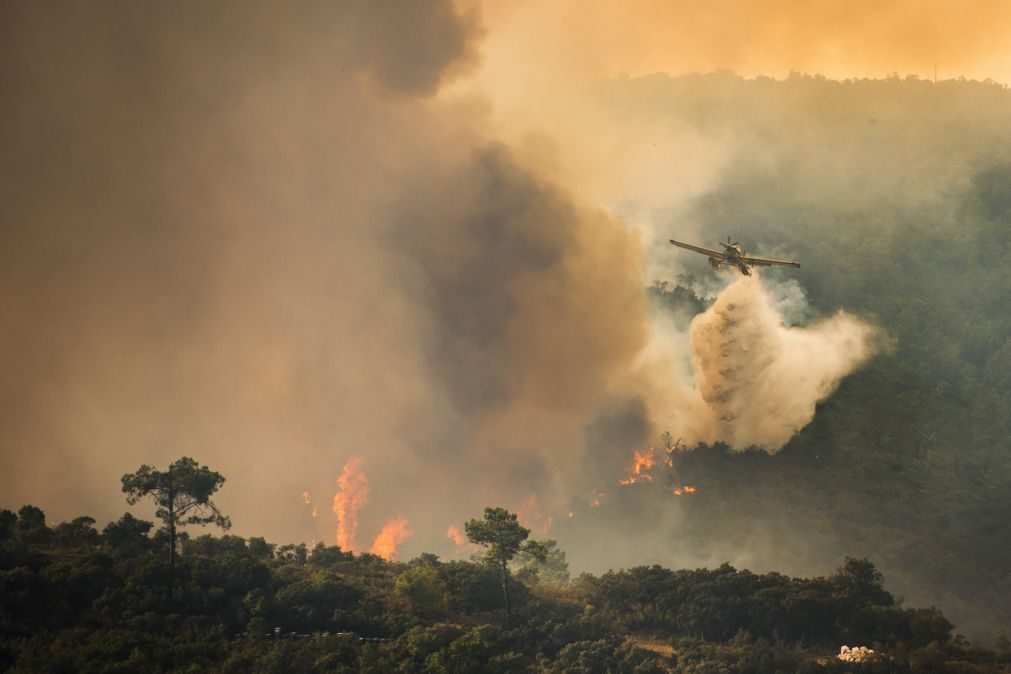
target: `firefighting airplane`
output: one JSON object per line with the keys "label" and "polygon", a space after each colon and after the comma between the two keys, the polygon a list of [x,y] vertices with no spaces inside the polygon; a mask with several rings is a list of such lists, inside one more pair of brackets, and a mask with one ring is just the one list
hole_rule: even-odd
{"label": "firefighting airplane", "polygon": [[735,266],[745,276],[751,276],[750,266],[770,266],[774,265],[800,268],[800,263],[793,261],[785,261],[756,257],[746,256],[744,248],[737,242],[731,243],[729,235],[726,244],[720,244],[725,250],[721,252],[673,240],[669,240],[672,245],[697,252],[709,256],[709,263],[716,271],[725,266]]}

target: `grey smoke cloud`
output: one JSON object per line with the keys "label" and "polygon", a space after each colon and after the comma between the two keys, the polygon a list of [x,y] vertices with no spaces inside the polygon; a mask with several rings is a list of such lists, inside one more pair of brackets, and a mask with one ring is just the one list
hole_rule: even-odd
{"label": "grey smoke cloud", "polygon": [[[389,518],[402,514],[414,532],[406,553],[449,550],[445,530],[492,503],[549,515],[620,477],[633,447],[641,447],[675,412],[695,439],[776,448],[809,419],[814,405],[861,357],[854,354],[866,333],[843,316],[802,331],[786,329],[757,286],[726,290],[757,325],[754,333],[730,327],[725,308],[699,318],[717,346],[697,341],[704,390],[724,387],[704,368],[740,369],[729,399],[709,407],[692,386],[688,335],[652,322],[643,291],[647,253],[638,231],[573,197],[566,188],[527,168],[513,148],[495,142],[482,102],[436,95],[478,64],[482,29],[478,17],[447,2],[262,4],[7,5],[0,9],[0,80],[4,81],[0,171],[0,472],[4,508],[34,502],[57,520],[88,513],[105,521],[126,510],[117,479],[143,463],[163,465],[187,453],[227,476],[219,502],[240,535],[264,535],[273,540],[337,540],[331,504],[343,465],[362,456],[371,496],[358,514],[356,540],[366,546]],[[747,399],[770,394],[766,380],[802,367],[820,375],[805,381],[800,409],[768,409]],[[713,352],[729,332],[754,348],[736,357]],[[816,367],[823,346],[841,351],[832,367]],[[755,363],[747,354],[779,353]],[[803,362],[781,356],[795,347]]]}
{"label": "grey smoke cloud", "polygon": [[440,85],[474,65],[480,30],[476,16],[459,13],[453,3],[304,3],[283,9],[272,3],[183,3],[4,5],[0,80],[4,80],[0,170],[0,307],[4,328],[0,337],[0,470],[6,507],[35,501],[57,519],[85,511],[105,520],[126,509],[117,486],[119,475],[143,463],[163,464],[182,454],[192,454],[227,475],[221,504],[234,514],[238,533],[262,533],[279,540],[307,537],[302,514],[289,503],[293,488],[331,496],[343,461],[353,452],[403,446],[405,419],[432,415],[425,349],[427,311],[404,291],[411,262],[392,243],[397,228],[388,203],[408,193],[409,174],[439,174],[476,148],[470,112],[431,100]]}
{"label": "grey smoke cloud", "polygon": [[579,206],[560,188],[526,171],[507,148],[490,141],[481,104],[432,97],[442,85],[475,65],[481,30],[478,19],[448,3],[342,3],[281,8],[265,3],[105,5],[88,11],[73,5],[10,5],[3,8],[4,92],[0,304],[3,313],[0,454],[5,507],[34,501],[57,520],[87,512],[104,521],[125,511],[117,478],[142,463],[163,464],[190,453],[228,477],[219,501],[240,534],[334,542],[336,524],[328,507],[310,521],[302,492],[327,505],[343,465],[352,456],[365,456],[372,499],[360,514],[358,539],[370,541],[387,518],[402,512],[417,532],[441,539],[448,524],[495,501],[516,507],[535,493],[559,490],[581,449],[583,427],[608,399],[646,336],[636,235],[600,212]]}

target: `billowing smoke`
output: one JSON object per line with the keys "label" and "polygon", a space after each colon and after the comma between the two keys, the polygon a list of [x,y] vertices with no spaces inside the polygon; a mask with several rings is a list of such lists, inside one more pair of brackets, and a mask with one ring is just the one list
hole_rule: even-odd
{"label": "billowing smoke", "polygon": [[694,319],[691,325],[692,362],[697,389],[709,417],[703,440],[724,442],[734,450],[743,450],[753,446],[774,452],[783,447],[791,437],[812,420],[817,403],[827,398],[843,378],[865,362],[873,352],[875,331],[872,326],[842,311],[809,326],[789,326],[756,271],[751,277],[741,277],[722,292],[711,307]]}
{"label": "billowing smoke", "polygon": [[[52,11],[35,4],[7,4],[0,20],[5,123],[0,128],[0,318],[0,481],[7,508],[34,501],[57,520],[87,513],[106,521],[124,512],[118,477],[144,463],[163,465],[188,453],[229,479],[218,501],[235,523],[235,533],[290,542],[305,531],[305,492],[334,505],[312,525],[328,542],[359,551],[399,512],[411,525],[394,520],[381,542],[384,553],[453,552],[445,533],[492,504],[527,510],[533,527],[547,532],[566,516],[571,502],[625,476],[631,456],[662,429],[681,430],[694,439],[776,448],[809,418],[814,405],[859,360],[860,332],[840,316],[805,332],[783,328],[756,285],[726,291],[737,307],[716,303],[713,352],[697,339],[702,387],[716,407],[703,404],[692,384],[688,338],[675,328],[654,330],[644,290],[661,255],[644,235],[542,165],[526,162],[536,152],[500,142],[485,99],[446,88],[477,65],[483,32],[476,14],[449,2],[308,2],[297,10],[268,3],[130,5],[83,12],[70,3]],[[651,169],[650,195],[664,191],[672,173]],[[793,410],[772,404],[788,390],[804,394]],[[639,182],[625,161],[611,172]],[[728,338],[748,350],[722,356]],[[655,361],[657,339],[673,345]]]}

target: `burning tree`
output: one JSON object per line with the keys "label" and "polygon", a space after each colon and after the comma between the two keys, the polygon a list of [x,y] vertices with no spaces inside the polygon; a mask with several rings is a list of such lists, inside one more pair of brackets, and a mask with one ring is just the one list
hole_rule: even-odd
{"label": "burning tree", "polygon": [[183,457],[170,465],[164,472],[144,464],[134,473],[122,476],[122,488],[129,504],[135,504],[147,495],[153,499],[157,508],[156,516],[163,521],[169,538],[169,568],[170,596],[172,591],[176,552],[177,526],[192,524],[204,525],[214,524],[226,530],[231,526],[229,518],[222,515],[210,498],[221,486],[225,480],[221,474],[210,470],[207,466],[200,466],[193,458]]}
{"label": "burning tree", "polygon": [[675,442],[672,435],[669,431],[665,431],[660,437],[661,442],[665,449],[667,456],[665,460],[666,465],[672,469],[674,466],[675,460],[680,448],[681,439],[679,437]]}
{"label": "burning tree", "polygon": [[500,570],[506,613],[506,624],[508,625],[511,615],[510,597],[508,587],[510,577],[508,564],[520,552],[542,560],[546,555],[543,545],[533,542],[525,542],[531,531],[518,523],[517,515],[509,512],[503,508],[485,508],[483,520],[472,519],[465,523],[465,530],[468,538],[472,543],[489,547],[484,558]]}

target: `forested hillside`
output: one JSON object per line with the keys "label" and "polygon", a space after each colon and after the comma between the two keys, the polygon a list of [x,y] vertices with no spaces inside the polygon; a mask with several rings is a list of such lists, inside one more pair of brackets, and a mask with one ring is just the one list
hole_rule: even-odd
{"label": "forested hillside", "polygon": [[898,607],[872,563],[851,558],[831,576],[800,580],[775,573],[758,575],[726,565],[711,570],[675,571],[651,565],[565,580],[563,555],[552,564],[518,564],[509,582],[513,604],[511,620],[504,615],[499,570],[484,561],[444,561],[427,554],[405,563],[391,563],[369,554],[353,555],[334,547],[276,546],[257,538],[201,536],[184,540],[173,578],[169,569],[164,531],[149,537],[152,524],[127,514],[98,531],[87,516],[49,528],[40,509],[27,506],[0,514],[0,670],[15,672],[377,672],[696,672],[851,671],[854,666],[836,658],[842,645],[871,647],[875,652],[858,671],[992,671],[1009,663],[1006,639],[990,652],[968,645],[938,610]]}
{"label": "forested hillside", "polygon": [[[707,138],[724,139],[732,149],[717,183],[670,222],[691,221],[710,244],[729,233],[762,254],[782,253],[802,262],[802,270],[765,273],[770,283],[807,294],[806,321],[845,307],[883,329],[882,351],[819,408],[813,422],[776,455],[731,456],[718,446],[680,456],[679,479],[700,487],[679,537],[681,555],[745,560],[753,567],[805,573],[834,564],[845,555],[868,556],[882,569],[891,589],[917,603],[937,603],[960,628],[985,639],[1011,618],[1011,235],[1011,91],[994,83],[905,79],[836,81],[798,75],[785,80],[745,80],[726,72],[706,76],[621,78],[610,83],[600,100],[631,120],[641,116],[689,126]],[[704,308],[711,272],[701,256],[683,261],[695,273],[651,292],[660,306],[692,314]]]}

